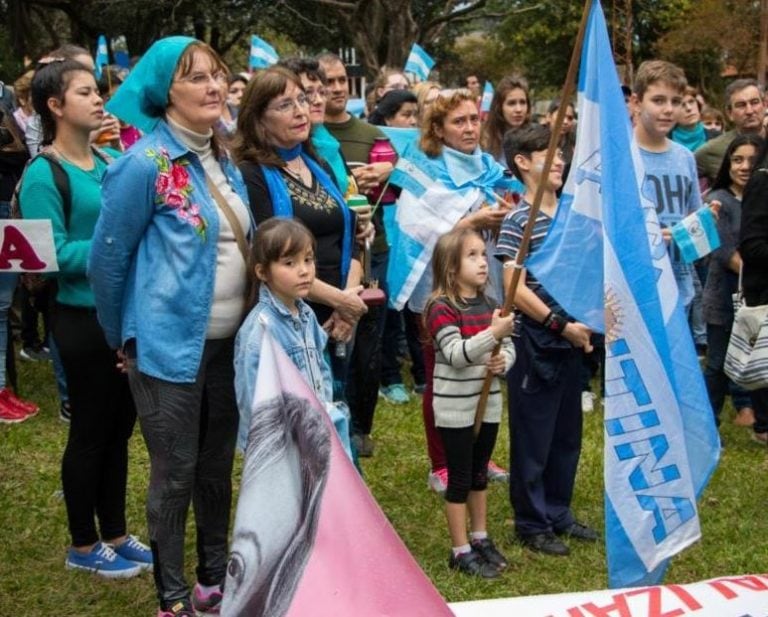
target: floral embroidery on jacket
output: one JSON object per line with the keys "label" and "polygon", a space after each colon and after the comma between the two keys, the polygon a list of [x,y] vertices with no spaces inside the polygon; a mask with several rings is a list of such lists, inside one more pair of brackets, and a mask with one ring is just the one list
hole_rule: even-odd
{"label": "floral embroidery on jacket", "polygon": [[205,217],[200,213],[200,207],[190,201],[190,196],[194,189],[190,182],[189,171],[185,168],[190,164],[184,157],[172,162],[167,150],[161,147],[158,151],[150,148],[146,150],[146,154],[155,161],[159,171],[155,184],[155,203],[167,205],[175,210],[179,218],[192,226],[198,235],[205,239],[207,224]]}

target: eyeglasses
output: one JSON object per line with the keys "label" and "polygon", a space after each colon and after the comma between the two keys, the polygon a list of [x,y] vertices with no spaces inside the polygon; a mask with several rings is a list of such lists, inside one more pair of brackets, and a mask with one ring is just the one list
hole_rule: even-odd
{"label": "eyeglasses", "polygon": [[306,99],[309,101],[314,101],[320,98],[327,98],[328,91],[324,88],[319,88],[315,90],[313,89],[306,89],[305,91]]}
{"label": "eyeglasses", "polygon": [[218,71],[211,74],[207,73],[195,73],[178,79],[179,82],[187,82],[196,87],[200,87],[207,86],[212,80],[217,87],[227,84],[227,76],[225,72],[221,71]]}
{"label": "eyeglasses", "polygon": [[301,110],[306,108],[309,102],[308,97],[301,93],[296,99],[286,99],[276,105],[266,108],[272,110],[280,114],[287,114],[293,111],[294,108]]}

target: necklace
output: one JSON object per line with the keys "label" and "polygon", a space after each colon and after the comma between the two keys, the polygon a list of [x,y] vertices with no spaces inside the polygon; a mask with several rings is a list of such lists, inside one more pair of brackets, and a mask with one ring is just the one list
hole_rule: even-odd
{"label": "necklace", "polygon": [[51,149],[58,158],[70,164],[78,169],[100,184],[102,182],[105,170],[99,166],[96,158],[91,152],[91,160],[94,166],[90,169],[86,169],[81,165],[76,163],[63,154],[57,147],[51,145]]}
{"label": "necklace", "polygon": [[304,174],[309,170],[301,157],[294,159],[298,161],[298,170],[291,167],[290,163],[287,162],[283,169],[292,177],[306,185],[308,185],[311,180],[311,174]]}

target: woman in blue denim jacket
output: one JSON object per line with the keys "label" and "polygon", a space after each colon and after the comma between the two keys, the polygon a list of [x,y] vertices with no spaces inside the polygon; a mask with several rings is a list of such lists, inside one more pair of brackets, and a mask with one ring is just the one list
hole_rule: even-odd
{"label": "woman in blue denim jacket", "polygon": [[[160,617],[186,616],[218,610],[227,562],[227,543],[231,496],[231,474],[238,421],[233,368],[234,336],[245,312],[247,236],[252,226],[242,179],[213,137],[212,128],[220,117],[226,83],[226,66],[210,47],[189,37],[170,37],[154,43],[108,104],[108,111],[146,133],[106,175],[103,192],[103,205],[92,243],[89,273],[100,321],[109,344],[122,352],[151,464],[147,504],[148,529],[153,551]],[[197,583],[191,593],[184,577],[185,520],[192,501],[197,525]]]}
{"label": "woman in blue denim jacket", "polygon": [[[238,445],[244,450],[251,423],[251,412],[261,352],[263,335],[266,329],[294,363],[329,414],[344,448],[351,457],[349,438],[349,413],[345,403],[333,402],[333,383],[330,367],[324,355],[328,335],[321,327],[314,312],[304,300],[315,277],[314,238],[303,224],[293,219],[281,219],[273,218],[262,224],[254,237],[249,264],[250,275],[256,277],[251,302],[258,301],[248,315],[238,333],[235,344],[235,386],[240,417]],[[283,283],[292,275],[284,276],[289,269],[295,272],[295,284]]]}

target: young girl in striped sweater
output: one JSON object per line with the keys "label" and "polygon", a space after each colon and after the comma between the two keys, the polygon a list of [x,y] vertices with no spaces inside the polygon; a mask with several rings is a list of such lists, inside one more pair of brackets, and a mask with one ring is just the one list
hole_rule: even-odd
{"label": "young girl in striped sweater", "polygon": [[[448,487],[445,495],[447,520],[453,547],[448,566],[464,573],[485,578],[496,578],[507,565],[506,559],[496,548],[486,531],[486,495],[488,462],[496,440],[501,415],[502,399],[499,380],[494,378],[479,435],[475,438],[473,429],[476,410],[486,371],[502,377],[514,363],[515,353],[510,337],[513,329],[513,316],[501,317],[494,301],[483,294],[488,277],[488,266],[484,240],[472,229],[458,229],[440,237],[433,255],[434,291],[425,311],[427,328],[435,346],[436,358],[434,373],[434,403],[435,421],[444,443],[448,470]],[[498,342],[502,343],[501,353],[495,356],[490,353]],[[466,523],[468,509],[471,531],[468,538]]]}

